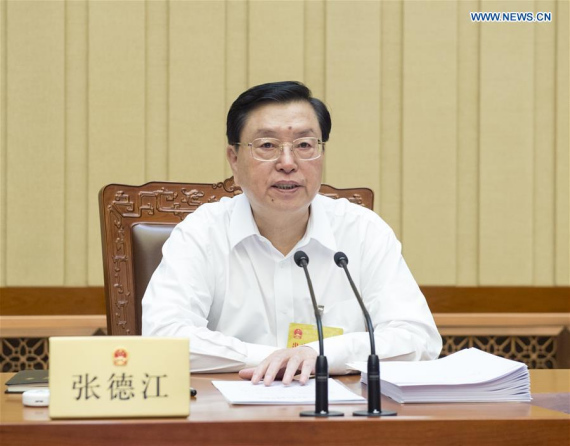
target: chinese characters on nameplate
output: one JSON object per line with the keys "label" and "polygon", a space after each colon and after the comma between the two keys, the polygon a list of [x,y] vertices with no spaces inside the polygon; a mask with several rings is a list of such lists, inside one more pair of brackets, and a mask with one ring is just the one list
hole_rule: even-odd
{"label": "chinese characters on nameplate", "polygon": [[74,380],[72,388],[76,393],[75,399],[79,400],[83,399],[88,400],[92,398],[100,399],[102,394],[110,400],[118,399],[123,401],[137,398],[141,398],[145,400],[151,398],[168,398],[168,395],[161,390],[161,382],[163,391],[168,378],[168,374],[158,375],[151,375],[144,373],[143,378],[135,379],[135,375],[131,374],[111,374],[108,379],[99,379],[100,377],[87,373],[79,375],[73,375]]}

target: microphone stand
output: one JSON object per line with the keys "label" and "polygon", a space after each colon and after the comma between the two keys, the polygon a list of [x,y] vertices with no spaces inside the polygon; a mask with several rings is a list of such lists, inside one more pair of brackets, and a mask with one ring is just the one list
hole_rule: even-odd
{"label": "microphone stand", "polygon": [[353,291],[362,310],[367,324],[371,347],[371,353],[369,356],[367,365],[368,389],[368,410],[361,410],[353,412],[354,416],[380,417],[383,416],[393,416],[398,415],[393,411],[381,410],[381,395],[380,372],[380,360],[375,351],[374,329],[371,318],[353,281],[347,267],[348,259],[345,254],[341,252],[337,252],[334,257],[334,261],[339,267],[343,268],[346,274]]}
{"label": "microphone stand", "polygon": [[308,256],[302,251],[297,251],[294,256],[295,263],[304,269],[315,314],[316,321],[319,340],[319,355],[316,360],[315,373],[315,387],[316,391],[315,404],[315,411],[302,411],[299,416],[308,417],[318,417],[345,416],[342,412],[328,410],[328,364],[326,356],[324,356],[324,344],[322,328],[322,323],[308,270]]}

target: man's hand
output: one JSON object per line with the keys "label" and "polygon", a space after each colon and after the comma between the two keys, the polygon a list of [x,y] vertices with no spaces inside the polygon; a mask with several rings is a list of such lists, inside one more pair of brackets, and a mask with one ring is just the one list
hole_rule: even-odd
{"label": "man's hand", "polygon": [[308,382],[310,376],[314,371],[317,354],[315,350],[309,347],[301,346],[290,349],[282,349],[275,352],[270,355],[255,368],[244,369],[239,372],[239,376],[243,379],[250,379],[252,383],[257,384],[263,379],[265,385],[268,386],[272,384],[275,379],[281,378],[283,384],[287,385],[291,384],[293,378],[300,369],[301,374],[299,379],[300,383],[304,385]]}

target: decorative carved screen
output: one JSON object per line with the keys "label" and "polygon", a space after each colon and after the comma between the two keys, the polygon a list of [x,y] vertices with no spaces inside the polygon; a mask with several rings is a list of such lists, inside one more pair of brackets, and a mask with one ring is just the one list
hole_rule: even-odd
{"label": "decorative carved screen", "polygon": [[[489,335],[467,336],[443,336],[443,346],[441,358],[462,349],[472,347],[500,356],[526,363],[531,369],[550,369],[559,367],[559,355],[563,354],[558,347],[558,337],[552,336],[499,336]],[[2,372],[15,372],[26,369],[48,369],[48,338],[5,338],[0,340],[2,348],[0,354],[0,367]]]}

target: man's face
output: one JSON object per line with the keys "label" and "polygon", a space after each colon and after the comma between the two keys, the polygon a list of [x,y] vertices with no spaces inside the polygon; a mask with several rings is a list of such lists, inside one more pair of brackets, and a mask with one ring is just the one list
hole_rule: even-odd
{"label": "man's face", "polygon": [[250,112],[241,134],[239,149],[237,153],[234,147],[228,145],[227,156],[236,182],[242,189],[250,201],[254,215],[261,216],[265,219],[278,217],[284,213],[290,214],[306,215],[310,203],[317,193],[321,184],[323,157],[308,161],[299,160],[289,149],[290,145],[286,146],[276,161],[260,161],[253,158],[247,144],[258,138],[269,137],[289,143],[300,137],[311,137],[322,138],[321,132],[317,117],[310,103],[303,101],[269,104],[263,105]]}

